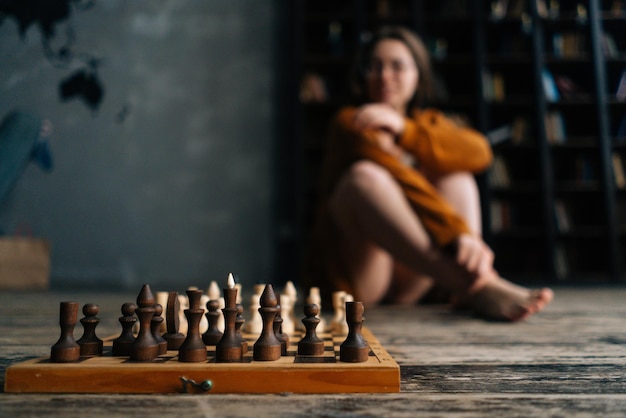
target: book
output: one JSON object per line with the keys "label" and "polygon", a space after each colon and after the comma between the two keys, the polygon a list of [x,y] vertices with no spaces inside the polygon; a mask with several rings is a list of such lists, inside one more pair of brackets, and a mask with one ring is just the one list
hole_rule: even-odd
{"label": "book", "polygon": [[548,143],[553,144],[561,144],[565,142],[566,136],[566,132],[565,123],[562,115],[560,111],[552,111],[547,113],[545,117],[545,122],[546,136]]}
{"label": "book", "polygon": [[511,139],[512,129],[512,125],[504,125],[490,131],[486,134],[487,139],[488,139],[492,146],[507,141]]}
{"label": "book", "polygon": [[489,180],[490,184],[494,187],[508,187],[510,184],[510,178],[508,170],[506,163],[504,159],[501,155],[495,155],[491,168],[489,172]]}
{"label": "book", "polygon": [[561,200],[556,200],[554,204],[554,209],[555,221],[556,227],[559,232],[564,233],[569,231],[571,227],[571,222],[569,214],[564,202]]}
{"label": "book", "polygon": [[569,273],[569,264],[565,248],[561,245],[557,245],[555,249],[554,258],[555,256],[555,265],[556,275],[558,279],[563,279],[567,277]]}
{"label": "book", "polygon": [[547,101],[552,102],[557,102],[560,97],[558,89],[554,78],[551,72],[547,68],[543,68],[541,76],[542,76],[542,82],[544,90],[545,97]]}
{"label": "book", "polygon": [[522,116],[518,116],[514,118],[511,128],[511,139],[514,144],[519,144],[523,143],[527,141],[529,136],[529,126],[528,119]]}
{"label": "book", "polygon": [[615,185],[618,189],[622,189],[626,188],[626,176],[624,171],[622,159],[620,154],[615,151],[612,155],[612,164],[614,180],[615,180]]}
{"label": "book", "polygon": [[621,102],[626,101],[626,69],[624,69],[621,74],[617,89],[616,90],[616,99]]}

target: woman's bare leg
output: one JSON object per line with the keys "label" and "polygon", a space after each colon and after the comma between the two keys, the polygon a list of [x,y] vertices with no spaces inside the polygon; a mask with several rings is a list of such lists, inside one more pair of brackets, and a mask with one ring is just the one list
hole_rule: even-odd
{"label": "woman's bare leg", "polygon": [[[469,274],[449,257],[432,248],[430,238],[409,204],[396,182],[384,168],[372,162],[362,161],[353,165],[341,180],[331,199],[330,206],[331,212],[342,231],[346,251],[343,255],[352,276],[359,279],[354,283],[355,293],[366,303],[375,303],[381,300],[390,287],[392,274],[392,258],[401,262],[412,270],[435,278],[445,286],[454,291],[463,291],[471,285],[472,279]],[[386,258],[380,254],[385,254],[392,257]]]}
{"label": "woman's bare leg", "polygon": [[[482,223],[479,190],[473,175],[466,172],[456,172],[431,180],[440,193],[465,221],[472,232],[478,235],[482,235]],[[397,262],[394,271],[394,282],[390,299],[396,303],[409,304],[420,300],[431,290],[435,283],[432,277],[414,271]]]}
{"label": "woman's bare leg", "polygon": [[[469,307],[478,313],[496,319],[521,320],[543,309],[553,299],[553,292],[549,289],[528,289],[514,284],[497,276],[475,294],[462,296],[457,303]],[[472,231],[477,234],[482,234],[482,228],[481,213],[478,187],[473,176],[469,173],[458,172],[448,175],[434,181],[435,185],[442,195],[465,220]]]}
{"label": "woman's bare leg", "polygon": [[[411,277],[404,274],[405,282],[396,282],[394,287],[404,293],[396,302],[409,303],[420,297],[431,284],[429,277],[435,278],[437,282],[455,293],[464,293],[471,279],[450,259],[432,248],[428,235],[410,207],[398,185],[384,169],[372,162],[362,161],[354,165],[340,182],[331,200],[331,211],[343,233],[345,257],[351,276],[359,278],[354,284],[356,296],[367,304],[378,303],[391,287],[395,260],[417,274]],[[496,276],[487,279],[483,288],[475,294],[465,295],[465,299],[475,311],[493,319],[521,320],[542,309],[552,298],[552,291],[548,289],[531,290],[517,286]],[[445,197],[452,195],[450,201],[468,221],[470,225],[477,233],[480,229],[480,210],[476,185],[471,175],[459,173],[439,180],[437,184]]]}

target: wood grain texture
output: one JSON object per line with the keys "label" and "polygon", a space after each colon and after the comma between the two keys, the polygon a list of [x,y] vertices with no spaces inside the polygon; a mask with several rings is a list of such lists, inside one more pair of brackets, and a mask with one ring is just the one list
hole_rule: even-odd
{"label": "wood grain texture", "polygon": [[[199,395],[174,395],[0,394],[0,416],[33,416],[76,417],[84,414],[123,417],[140,405],[149,405],[165,416],[320,416],[501,416],[588,416],[623,417],[626,412],[626,288],[555,288],[555,301],[543,313],[518,324],[492,323],[450,312],[445,306],[392,307],[386,306],[365,311],[365,323],[399,364],[401,371],[401,393],[392,394],[270,395],[219,395],[219,403],[215,397]],[[50,347],[58,337],[57,313],[59,300],[75,300],[100,304],[102,336],[119,334],[119,302],[135,299],[133,295],[108,294],[63,294],[51,293],[0,294],[0,378],[4,385],[4,371],[9,364],[48,354]]]}

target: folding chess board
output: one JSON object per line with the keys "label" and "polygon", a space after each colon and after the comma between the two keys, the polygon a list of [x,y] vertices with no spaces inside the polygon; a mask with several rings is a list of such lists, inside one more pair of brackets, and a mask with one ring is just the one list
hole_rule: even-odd
{"label": "folding chess board", "polygon": [[249,343],[249,350],[240,363],[218,363],[214,361],[215,346],[207,346],[207,362],[191,363],[179,362],[176,351],[169,351],[152,362],[144,363],[131,361],[126,357],[116,357],[111,355],[111,341],[105,342],[104,355],[96,357],[82,358],[78,363],[53,363],[47,358],[34,359],[9,366],[6,371],[5,392],[18,393],[205,393],[377,393],[400,391],[400,371],[398,365],[367,327],[362,327],[362,333],[369,346],[368,361],[360,363],[348,363],[339,361],[339,347],[346,336],[336,336],[326,333],[317,333],[325,341],[325,355],[315,357],[297,356],[297,343],[302,335],[291,335],[287,355],[275,361],[254,361],[251,356],[255,338],[244,334]]}

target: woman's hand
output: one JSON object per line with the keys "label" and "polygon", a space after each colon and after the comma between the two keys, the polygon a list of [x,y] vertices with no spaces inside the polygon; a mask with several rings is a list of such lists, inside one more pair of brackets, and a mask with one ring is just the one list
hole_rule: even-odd
{"label": "woman's hand", "polygon": [[394,136],[400,135],[404,132],[405,126],[405,121],[404,117],[388,104],[382,103],[373,103],[361,106],[357,111],[354,121],[354,127],[357,129],[377,129],[389,132]]}
{"label": "woman's hand", "polygon": [[481,287],[482,278],[488,278],[495,274],[493,267],[494,253],[480,237],[472,234],[462,234],[457,241],[457,247],[456,262],[477,280],[472,284],[471,288],[476,288]]}

